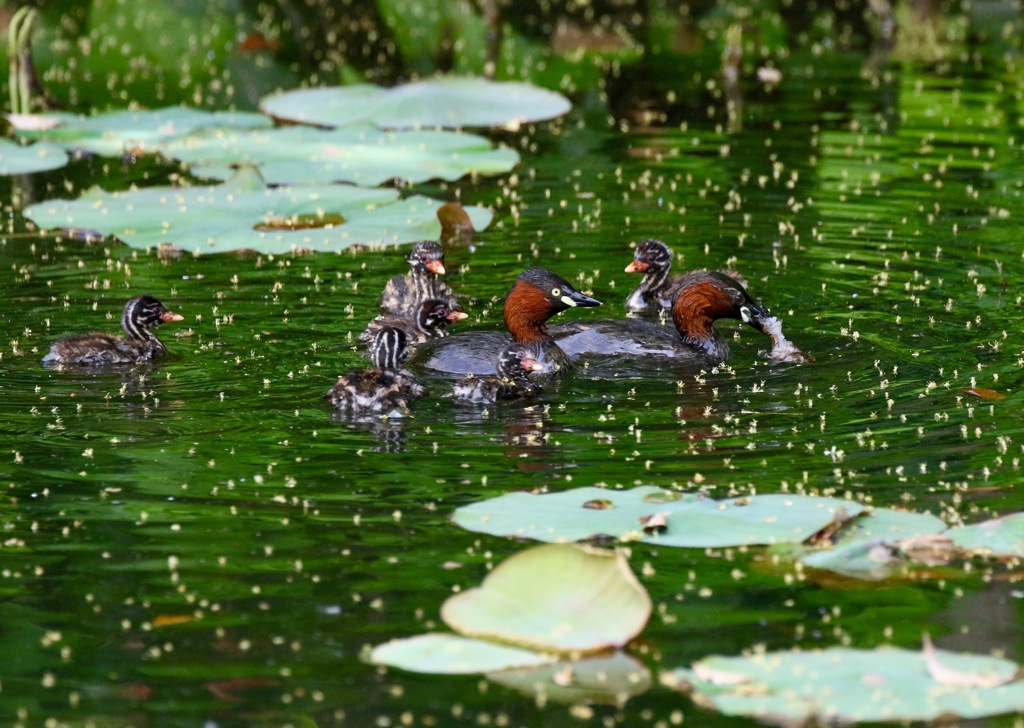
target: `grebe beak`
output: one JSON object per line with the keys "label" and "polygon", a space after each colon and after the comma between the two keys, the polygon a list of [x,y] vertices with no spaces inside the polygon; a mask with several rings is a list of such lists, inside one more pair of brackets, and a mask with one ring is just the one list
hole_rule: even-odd
{"label": "grebe beak", "polygon": [[628,273],[641,272],[645,272],[649,268],[649,264],[638,260],[633,260],[624,270]]}
{"label": "grebe beak", "polygon": [[769,310],[762,305],[752,301],[740,307],[740,314],[741,320],[762,333],[767,333],[765,326],[766,322],[773,317]]}
{"label": "grebe beak", "polygon": [[458,311],[450,311],[446,318],[449,322],[453,322],[462,320],[468,318],[468,314],[464,312]]}
{"label": "grebe beak", "polygon": [[566,306],[573,307],[594,307],[602,305],[600,301],[577,291],[573,290],[564,292],[560,299]]}
{"label": "grebe beak", "polygon": [[168,310],[161,314],[159,318],[161,322],[172,322],[181,321],[185,318],[181,315]]}
{"label": "grebe beak", "polygon": [[531,372],[541,371],[545,367],[538,361],[531,358],[521,359],[521,365],[524,370]]}
{"label": "grebe beak", "polygon": [[431,272],[438,275],[443,275],[447,272],[444,265],[441,261],[433,260],[435,261],[430,261],[425,264],[425,267]]}

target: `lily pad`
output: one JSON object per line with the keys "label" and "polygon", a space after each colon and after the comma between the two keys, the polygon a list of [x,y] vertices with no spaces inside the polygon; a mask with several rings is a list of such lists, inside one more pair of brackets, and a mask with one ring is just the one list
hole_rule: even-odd
{"label": "lily pad", "polygon": [[642,630],[650,615],[652,601],[631,571],[623,553],[568,545],[551,545],[526,550],[508,559],[487,576],[480,587],[464,591],[449,598],[442,607],[441,616],[448,625],[461,634],[540,650],[587,653],[624,645]]}
{"label": "lily pad", "polygon": [[[214,253],[248,248],[263,253],[284,253],[294,250],[337,251],[354,244],[397,244],[438,237],[441,228],[435,213],[442,203],[419,195],[400,200],[398,191],[390,189],[369,189],[340,185],[321,185],[269,188],[255,169],[241,169],[227,183],[211,186],[146,188],[110,193],[94,187],[76,200],[50,200],[26,208],[23,214],[41,228],[83,230],[116,237],[132,247],[146,249],[166,243],[194,253]],[[470,206],[465,209],[478,229],[486,228],[493,214],[485,208]],[[281,229],[281,219],[296,218],[295,230]],[[311,216],[322,216],[325,227],[310,227]]]}
{"label": "lily pad", "polygon": [[69,149],[81,150],[102,156],[118,156],[128,152],[155,152],[167,141],[210,127],[238,129],[268,128],[272,126],[272,120],[261,114],[248,112],[211,112],[183,107],[168,107],[154,110],[118,110],[86,117],[67,113],[58,113],[34,115],[36,125],[48,120],[56,124],[49,129],[17,129],[18,138],[50,141]]}
{"label": "lily pad", "polygon": [[22,145],[6,140],[0,140],[0,176],[19,175],[58,169],[68,165],[68,155],[62,147],[53,144],[43,143],[28,145]]}
{"label": "lily pad", "polygon": [[447,131],[408,131],[386,132],[369,125],[360,124],[342,129],[322,129],[299,126],[254,131],[216,130],[167,142],[160,151],[189,165],[196,176],[224,179],[232,174],[231,164],[246,163],[257,165],[268,184],[288,185],[348,182],[364,186],[376,186],[396,177],[414,184],[435,179],[454,181],[470,173],[489,175],[507,173],[519,162],[519,153],[508,147],[493,148],[486,138],[471,134]]}
{"label": "lily pad", "polygon": [[949,529],[945,534],[959,546],[979,554],[1001,557],[1024,557],[1024,513],[1014,513],[1004,517],[992,519],[976,524]]}
{"label": "lily pad", "polygon": [[471,674],[504,670],[511,668],[535,667],[555,662],[557,658],[534,651],[445,633],[430,633],[410,638],[394,640],[375,647],[368,656],[371,662],[399,668],[414,672],[441,674]]}
{"label": "lily pad", "polygon": [[598,536],[608,536],[621,540],[638,540],[668,546],[703,548],[803,541],[835,521],[844,521],[866,511],[865,507],[852,501],[808,496],[775,494],[717,501],[692,495],[685,496],[644,485],[624,492],[590,487],[550,494],[512,493],[457,509],[453,517],[457,524],[469,530],[505,536],[526,537],[549,542],[581,540]]}
{"label": "lily pad", "polygon": [[397,129],[423,127],[440,127],[444,128],[514,126],[524,123],[550,119],[566,114],[572,106],[562,94],[519,82],[499,82],[478,78],[440,77],[387,89],[365,84],[296,90],[263,98],[260,110],[278,119],[330,127],[338,127],[366,121],[382,128]]}
{"label": "lily pad", "polygon": [[982,655],[963,655],[941,650],[926,652],[885,647],[872,650],[834,648],[818,651],[785,651],[742,657],[711,656],[687,668],[662,675],[663,682],[692,694],[701,705],[729,715],[742,715],[777,724],[801,724],[810,720],[830,724],[859,722],[922,721],[944,718],[977,718],[1024,710],[1024,682],[1013,680],[1019,666],[1008,660]]}
{"label": "lily pad", "polygon": [[570,704],[612,704],[621,706],[632,696],[645,692],[651,686],[651,673],[645,666],[634,658],[619,650],[608,656],[595,656],[579,660],[564,661],[540,667],[518,668],[487,674],[488,679],[536,698]]}
{"label": "lily pad", "polygon": [[[806,566],[832,571],[853,578],[877,580],[887,578],[909,565],[909,558],[920,545],[923,537],[935,537],[946,543],[948,539],[937,536],[947,528],[945,522],[931,514],[879,508],[853,519],[836,534],[836,542],[831,548],[814,550],[801,556],[799,560]],[[908,550],[902,549],[905,542]]]}

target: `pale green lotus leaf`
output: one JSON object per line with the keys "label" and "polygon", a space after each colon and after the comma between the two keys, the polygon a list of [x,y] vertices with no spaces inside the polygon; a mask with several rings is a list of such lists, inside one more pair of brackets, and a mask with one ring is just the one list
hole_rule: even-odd
{"label": "pale green lotus leaf", "polygon": [[[146,249],[166,243],[194,253],[213,253],[244,249],[265,253],[284,253],[294,250],[337,251],[356,243],[386,245],[439,237],[441,228],[435,213],[442,203],[419,195],[400,201],[398,191],[390,189],[370,189],[341,185],[329,185],[268,188],[254,169],[242,169],[226,183],[210,186],[145,188],[109,193],[94,187],[76,200],[50,200],[28,207],[23,214],[43,229],[62,229],[116,237],[133,248]],[[482,207],[466,206],[466,210],[476,229],[485,229],[493,214]],[[318,219],[326,221],[324,227],[307,227]],[[287,229],[294,216],[302,216],[291,229]]]}
{"label": "pale green lotus leaf", "polygon": [[715,501],[708,499],[680,506],[677,510],[668,512],[666,530],[645,539],[663,545],[683,547],[721,547],[747,545],[767,545],[779,543],[801,543],[834,522],[844,522],[867,510],[863,505],[841,499],[787,494],[769,494]]}
{"label": "pale green lotus leaf", "polygon": [[624,645],[642,630],[650,616],[651,600],[632,572],[623,553],[567,544],[555,544],[528,549],[509,558],[494,569],[477,588],[465,590],[449,598],[442,607],[441,618],[459,634],[540,650],[567,653],[587,653]]}
{"label": "pale green lotus leaf", "polygon": [[704,548],[803,541],[831,523],[854,517],[866,510],[865,506],[846,500],[796,495],[763,495],[718,501],[693,495],[684,496],[649,486],[623,491],[589,487],[548,494],[512,493],[459,508],[452,519],[463,528],[498,535],[531,538],[547,542],[572,541],[602,536],[623,540],[638,540],[668,546]]}
{"label": "pale green lotus leaf", "polygon": [[701,705],[729,715],[740,715],[775,724],[802,724],[813,719],[816,724],[841,724],[859,722],[927,721],[942,718],[975,718],[1024,711],[1024,682],[1012,680],[1019,668],[1013,661],[982,655],[965,655],[936,649],[930,665],[923,652],[884,647],[872,650],[834,648],[818,651],[783,651],[743,657],[712,656],[695,663],[691,669],[681,669],[662,675],[662,681],[692,694]]}
{"label": "pale green lotus leaf", "polygon": [[836,543],[846,543],[858,540],[871,540],[891,543],[915,536],[939,533],[947,529],[947,524],[941,519],[928,513],[914,512],[888,508],[874,508],[847,523],[836,535]]}
{"label": "pale green lotus leaf", "polygon": [[831,548],[817,549],[803,554],[798,558],[804,565],[814,568],[832,571],[852,578],[875,580],[885,579],[902,570],[908,568],[911,562],[900,550],[900,543],[907,539],[938,534],[946,529],[946,523],[933,515],[885,508],[877,508],[848,522],[836,535],[835,543]]}
{"label": "pale green lotus leaf", "polygon": [[125,153],[156,153],[165,142],[209,127],[243,129],[268,128],[273,124],[272,120],[262,114],[247,112],[212,112],[184,107],[166,107],[152,110],[117,110],[86,117],[62,112],[36,115],[38,120],[56,122],[56,126],[46,129],[20,129],[16,132],[19,138],[49,141],[69,149],[85,151],[102,156],[119,156]]}
{"label": "pale green lotus leaf", "polygon": [[430,633],[409,638],[393,640],[376,647],[369,654],[369,662],[395,667],[414,672],[442,674],[471,674],[504,670],[511,668],[536,667],[554,662],[557,658],[537,652],[447,633]]}
{"label": "pale green lotus leaf", "polygon": [[992,519],[976,524],[949,529],[945,534],[959,546],[979,554],[1001,557],[1024,557],[1024,513],[1014,513],[1003,517]]}
{"label": "pale green lotus leaf", "polygon": [[231,175],[231,165],[241,163],[257,165],[268,184],[297,185],[345,182],[372,187],[397,178],[414,184],[436,179],[453,181],[472,173],[487,175],[504,174],[519,162],[519,153],[508,147],[493,148],[488,139],[472,134],[449,131],[383,131],[369,125],[360,124],[340,129],[322,129],[304,126],[294,126],[262,130],[214,130],[162,144],[162,153],[188,164],[194,175],[224,179]]}
{"label": "pale green lotus leaf", "polygon": [[539,667],[513,669],[487,674],[488,679],[533,697],[568,704],[605,704],[622,705],[631,697],[645,692],[651,685],[652,678],[649,670],[638,660],[620,651],[616,651],[610,655],[596,656]]}
{"label": "pale green lotus leaf", "polygon": [[480,78],[439,77],[386,89],[364,84],[336,87],[300,89],[266,97],[261,101],[260,110],[278,119],[330,127],[338,127],[364,122],[391,129],[426,127],[458,128],[463,127],[512,127],[524,123],[550,119],[566,114],[572,106],[562,94],[520,82],[498,82]]}
{"label": "pale green lotus leaf", "polygon": [[62,147],[47,143],[40,143],[28,145],[23,145],[7,140],[0,140],[0,176],[7,176],[34,173],[62,168],[68,164],[68,154]]}

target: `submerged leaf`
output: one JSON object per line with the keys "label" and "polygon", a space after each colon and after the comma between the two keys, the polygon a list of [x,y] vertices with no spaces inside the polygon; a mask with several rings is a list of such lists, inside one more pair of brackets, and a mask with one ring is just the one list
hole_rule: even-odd
{"label": "submerged leaf", "polygon": [[504,670],[511,668],[534,667],[554,662],[556,658],[537,652],[456,635],[440,633],[430,633],[405,639],[393,640],[374,648],[368,657],[371,662],[400,668],[408,671],[441,674],[471,674]]}
{"label": "submerged leaf", "polygon": [[512,669],[488,674],[488,679],[525,694],[546,700],[572,704],[612,704],[621,706],[629,698],[644,692],[650,687],[652,680],[650,672],[642,663],[619,650],[609,656],[596,656],[574,661],[564,661],[541,667]]}
{"label": "submerged leaf", "polygon": [[640,632],[650,616],[651,602],[646,590],[638,583],[622,553],[566,544],[559,544],[528,549],[508,559],[493,570],[479,587],[464,591],[447,599],[441,610],[442,619],[453,629],[462,634],[542,650],[586,653],[623,645]]}

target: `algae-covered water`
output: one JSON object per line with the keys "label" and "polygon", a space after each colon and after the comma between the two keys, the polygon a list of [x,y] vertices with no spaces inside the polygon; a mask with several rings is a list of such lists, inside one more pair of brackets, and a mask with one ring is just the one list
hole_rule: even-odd
{"label": "algae-covered water", "polygon": [[[1020,409],[1022,247],[1021,75],[1004,63],[891,64],[870,68],[866,55],[790,56],[778,86],[748,83],[741,128],[730,130],[691,78],[654,57],[623,73],[605,97],[582,90],[567,119],[497,136],[522,148],[523,162],[511,176],[421,187],[431,195],[493,206],[497,221],[468,245],[448,247],[449,280],[471,317],[456,328],[498,327],[501,299],[516,274],[529,265],[548,266],[604,302],[599,314],[617,318],[636,277],[623,273],[635,241],[654,236],[668,242],[688,267],[734,268],[748,277],[751,293],[784,321],[788,336],[817,360],[805,366],[767,362],[768,340],[746,327],[726,322],[734,354],[727,368],[698,377],[645,366],[575,374],[531,405],[468,407],[449,400],[450,380],[428,379],[431,393],[405,418],[360,423],[337,417],[320,397],[339,373],[364,363],[356,341],[387,278],[406,269],[403,250],[366,249],[314,255],[159,256],[110,241],[88,242],[32,232],[18,212],[24,204],[88,186],[167,178],[169,168],[149,158],[128,167],[82,159],[65,171],[0,181],[8,215],[0,241],[4,341],[0,358],[0,480],[7,495],[0,507],[0,723],[67,725],[642,726],[750,724],[705,710],[659,685],[619,706],[569,706],[528,697],[482,678],[423,675],[374,667],[360,658],[367,646],[437,628],[440,603],[527,544],[463,531],[448,520],[460,505],[516,490],[647,484],[714,495],[805,491],[930,512],[956,523],[1024,509],[1018,488],[1024,429]],[[984,562],[916,568],[884,581],[860,581],[771,560],[762,549],[684,550],[632,544],[629,561],[655,602],[654,616],[631,652],[656,673],[714,654],[833,645],[918,647],[926,629],[941,647],[1019,657],[1022,641],[1017,566]],[[39,365],[51,339],[70,332],[116,329],[124,301],[147,291],[186,318],[159,330],[172,354],[155,365],[107,373],[56,371]]]}

